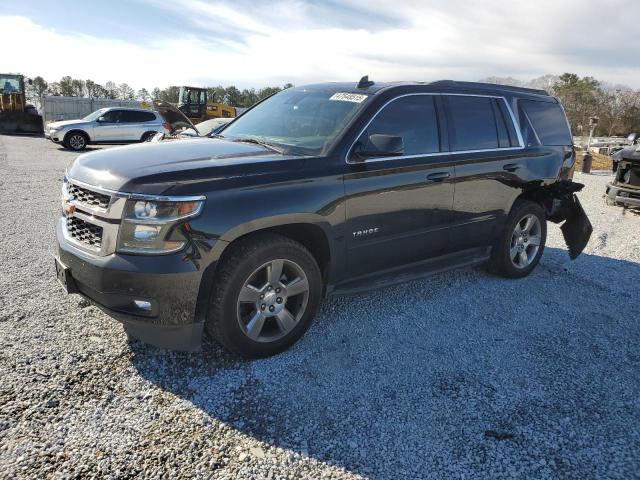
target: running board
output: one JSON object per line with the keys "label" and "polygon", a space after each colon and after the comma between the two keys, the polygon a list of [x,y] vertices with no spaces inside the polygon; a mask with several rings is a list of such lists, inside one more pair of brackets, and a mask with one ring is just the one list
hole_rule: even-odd
{"label": "running board", "polygon": [[416,280],[449,270],[477,265],[487,262],[490,257],[491,247],[482,247],[462,251],[403,266],[397,267],[354,279],[337,285],[327,295],[352,295],[411,281]]}

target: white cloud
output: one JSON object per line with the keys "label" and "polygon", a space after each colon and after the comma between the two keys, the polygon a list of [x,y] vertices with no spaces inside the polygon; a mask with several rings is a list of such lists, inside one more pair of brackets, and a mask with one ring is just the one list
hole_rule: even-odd
{"label": "white cloud", "polygon": [[240,87],[336,80],[356,80],[365,73],[375,80],[433,80],[443,78],[471,80],[493,75],[530,78],[547,73],[573,72],[613,83],[621,83],[640,88],[640,65],[633,49],[640,43],[639,8],[635,0],[620,0],[598,7],[575,1],[497,1],[469,2],[461,0],[436,1],[410,1],[403,4],[368,0],[346,0],[338,7],[320,6],[297,0],[287,0],[274,3],[218,2],[214,5],[201,1],[176,0],[171,3],[148,0],[151,8],[159,8],[185,22],[185,33],[183,37],[168,36],[160,32],[153,43],[140,43],[52,30],[23,17],[0,16],[1,38],[20,38],[21,48],[3,50],[3,67],[53,80],[67,74],[79,78],[89,78],[102,83],[107,81],[126,82],[137,88],[185,84],[235,84]]}

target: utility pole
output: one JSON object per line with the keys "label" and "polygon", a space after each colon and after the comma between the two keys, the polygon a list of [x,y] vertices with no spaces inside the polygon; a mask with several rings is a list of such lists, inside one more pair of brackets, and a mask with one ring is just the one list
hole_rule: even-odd
{"label": "utility pole", "polygon": [[589,119],[589,135],[587,144],[585,152],[583,153],[582,166],[582,173],[590,173],[592,165],[592,156],[590,152],[590,146],[593,134],[600,118],[596,116],[591,116]]}

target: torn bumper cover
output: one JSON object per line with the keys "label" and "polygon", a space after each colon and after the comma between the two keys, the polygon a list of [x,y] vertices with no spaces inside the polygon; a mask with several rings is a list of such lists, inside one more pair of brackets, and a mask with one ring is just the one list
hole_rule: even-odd
{"label": "torn bumper cover", "polygon": [[572,260],[578,257],[587,245],[593,231],[592,225],[578,199],[575,193],[581,190],[585,185],[565,180],[550,186],[548,191],[550,202],[546,202],[547,208],[547,219],[555,223],[562,223],[561,228],[568,249],[569,255]]}

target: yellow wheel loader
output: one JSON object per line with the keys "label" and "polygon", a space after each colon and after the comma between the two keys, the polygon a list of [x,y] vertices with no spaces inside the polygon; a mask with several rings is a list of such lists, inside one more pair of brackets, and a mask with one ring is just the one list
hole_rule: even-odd
{"label": "yellow wheel loader", "polygon": [[209,101],[207,93],[207,89],[196,87],[184,86],[180,87],[178,107],[181,112],[185,114],[192,122],[199,122],[214,118],[231,118],[236,117],[237,113],[234,107],[218,102]]}
{"label": "yellow wheel loader", "polygon": [[33,105],[26,103],[26,99],[23,76],[14,74],[0,74],[0,133],[43,133],[43,127],[42,117],[38,114],[36,109]]}

